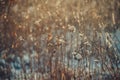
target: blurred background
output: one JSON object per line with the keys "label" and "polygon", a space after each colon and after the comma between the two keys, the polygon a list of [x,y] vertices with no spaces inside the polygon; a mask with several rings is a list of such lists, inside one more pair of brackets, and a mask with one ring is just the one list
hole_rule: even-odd
{"label": "blurred background", "polygon": [[120,78],[120,0],[62,0],[0,0],[0,80],[119,80]]}

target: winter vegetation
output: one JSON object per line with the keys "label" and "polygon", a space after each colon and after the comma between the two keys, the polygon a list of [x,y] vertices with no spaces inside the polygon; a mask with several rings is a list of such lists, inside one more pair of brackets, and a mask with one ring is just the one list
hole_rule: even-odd
{"label": "winter vegetation", "polygon": [[0,0],[0,80],[119,80],[120,78],[120,0]]}

